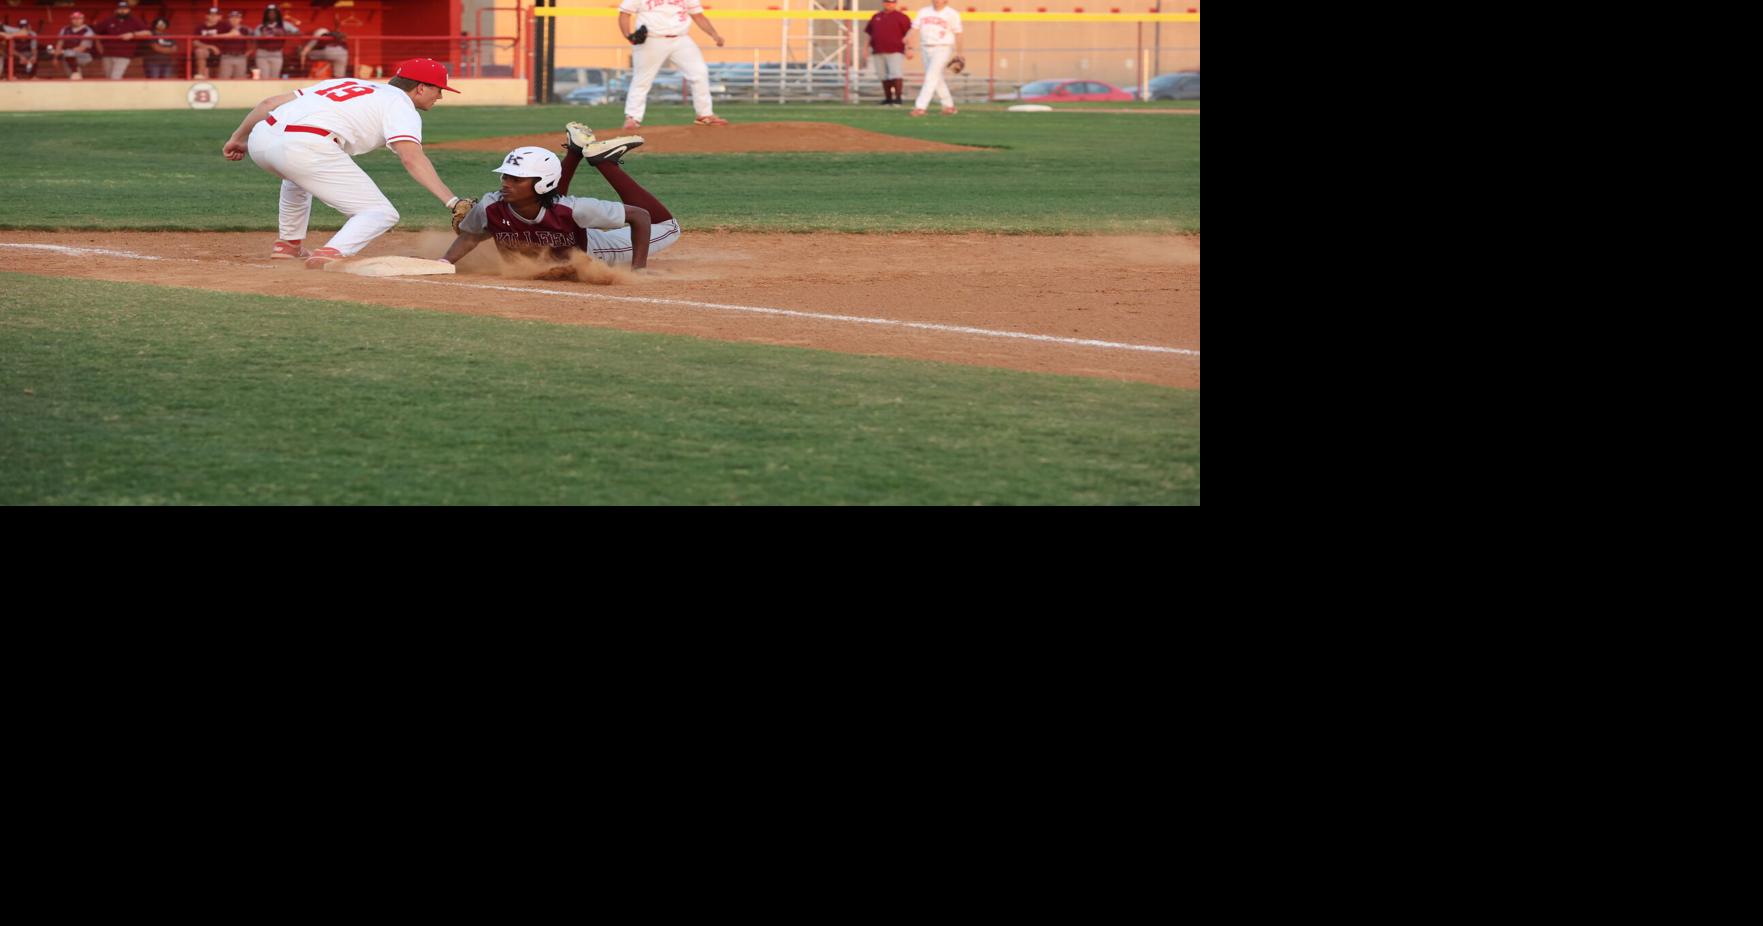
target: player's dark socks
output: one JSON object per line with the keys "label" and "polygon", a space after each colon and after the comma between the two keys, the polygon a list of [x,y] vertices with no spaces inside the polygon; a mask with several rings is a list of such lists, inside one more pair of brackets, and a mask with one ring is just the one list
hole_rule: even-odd
{"label": "player's dark socks", "polygon": [[626,174],[618,164],[602,160],[594,165],[617,193],[624,204],[641,208],[649,212],[652,224],[673,219],[671,212],[657,199]]}

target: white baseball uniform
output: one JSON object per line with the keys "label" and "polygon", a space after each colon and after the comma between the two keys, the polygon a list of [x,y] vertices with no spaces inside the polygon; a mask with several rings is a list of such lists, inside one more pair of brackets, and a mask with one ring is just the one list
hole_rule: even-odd
{"label": "white baseball uniform", "polygon": [[704,13],[700,0],[621,0],[618,11],[635,15],[633,30],[647,25],[648,33],[644,44],[632,46],[632,79],[625,105],[625,114],[640,123],[646,111],[648,93],[658,72],[670,61],[681,70],[690,90],[696,116],[712,115],[713,107],[708,80],[708,70],[700,49],[688,34],[693,22],[690,16]]}
{"label": "white baseball uniform", "polygon": [[399,213],[352,158],[398,141],[422,142],[421,116],[407,92],[387,84],[340,78],[295,91],[296,99],[277,108],[251,130],[247,151],[259,166],[282,180],[280,204],[280,239],[290,241],[305,239],[314,195],[349,218],[326,245],[351,256],[398,223]]}
{"label": "white baseball uniform", "polygon": [[955,36],[963,31],[959,12],[950,4],[940,11],[933,5],[928,5],[917,12],[913,18],[915,27],[919,30],[925,69],[925,81],[913,108],[920,110],[926,109],[933,93],[937,95],[942,106],[946,108],[954,108],[954,101],[946,82],[945,67],[954,55]]}

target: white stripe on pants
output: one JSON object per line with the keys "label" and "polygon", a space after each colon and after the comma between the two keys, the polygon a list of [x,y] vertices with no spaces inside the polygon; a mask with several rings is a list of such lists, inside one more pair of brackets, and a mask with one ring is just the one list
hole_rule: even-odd
{"label": "white stripe on pants", "polygon": [[628,93],[625,108],[626,115],[640,122],[646,112],[647,98],[656,75],[670,60],[682,73],[690,89],[693,107],[697,116],[713,114],[712,98],[708,86],[708,70],[700,49],[688,35],[682,34],[673,38],[664,38],[652,35],[641,45],[633,46],[632,80]]}
{"label": "white stripe on pants", "polygon": [[256,164],[284,181],[281,188],[279,227],[281,240],[300,240],[306,237],[313,195],[349,218],[326,245],[348,255],[355,254],[398,223],[399,213],[349,155],[327,136],[284,131],[284,125],[261,122],[251,132],[247,149]]}

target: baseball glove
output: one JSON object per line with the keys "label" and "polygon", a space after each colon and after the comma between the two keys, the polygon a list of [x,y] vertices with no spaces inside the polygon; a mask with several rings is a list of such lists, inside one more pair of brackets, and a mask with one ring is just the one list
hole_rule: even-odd
{"label": "baseball glove", "polygon": [[646,40],[648,32],[646,25],[641,25],[628,36],[630,44],[637,45],[643,44]]}
{"label": "baseball glove", "polygon": [[963,72],[966,66],[964,57],[960,56],[954,56],[947,65],[948,72],[958,74]]}
{"label": "baseball glove", "polygon": [[475,205],[475,199],[461,197],[453,206],[451,222],[453,230],[456,234],[460,233],[460,223],[470,212]]}

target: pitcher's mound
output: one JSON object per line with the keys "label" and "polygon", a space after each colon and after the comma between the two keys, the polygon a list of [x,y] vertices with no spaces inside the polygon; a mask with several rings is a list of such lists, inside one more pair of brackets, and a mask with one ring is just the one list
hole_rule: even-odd
{"label": "pitcher's mound", "polygon": [[[597,136],[604,139],[634,133],[645,138],[645,145],[630,155],[686,153],[819,152],[867,153],[982,151],[987,149],[939,143],[883,134],[837,124],[813,122],[779,122],[733,123],[727,126],[647,126],[628,134],[619,130],[622,119],[609,121],[607,128],[594,128]],[[511,136],[443,143],[427,146],[432,148],[503,153],[528,144],[559,152],[565,135],[561,126],[554,131],[533,135]]]}

